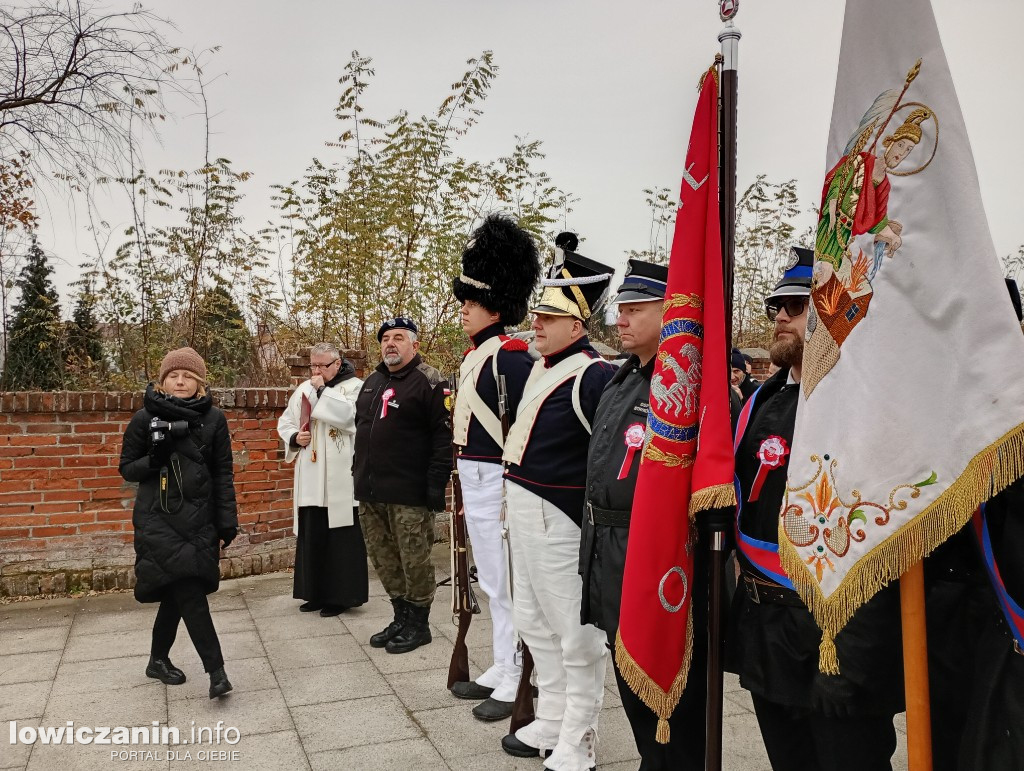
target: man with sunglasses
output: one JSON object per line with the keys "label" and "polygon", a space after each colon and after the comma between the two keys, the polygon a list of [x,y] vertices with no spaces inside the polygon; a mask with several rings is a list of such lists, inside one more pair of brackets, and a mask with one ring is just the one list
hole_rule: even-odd
{"label": "man with sunglasses", "polygon": [[891,769],[891,757],[897,744],[892,717],[903,708],[898,596],[893,585],[862,606],[835,640],[843,673],[826,676],[818,671],[818,651],[821,635],[813,617],[778,564],[778,523],[787,484],[787,470],[798,404],[814,255],[810,250],[794,247],[785,274],[765,303],[767,317],[776,323],[769,356],[780,369],[748,400],[737,424],[736,474],[740,487],[737,552],[741,573],[731,612],[727,669],[739,674],[741,685],[750,691],[762,736],[773,769],[812,769],[822,771]]}

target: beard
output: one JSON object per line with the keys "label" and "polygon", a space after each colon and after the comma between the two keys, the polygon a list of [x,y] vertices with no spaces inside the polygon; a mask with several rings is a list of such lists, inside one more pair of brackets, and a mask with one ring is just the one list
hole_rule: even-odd
{"label": "beard", "polygon": [[383,356],[383,360],[386,365],[393,366],[400,364],[402,362],[402,358],[401,354],[397,353],[388,353]]}
{"label": "beard", "polygon": [[804,341],[802,337],[787,337],[774,340],[769,350],[771,362],[781,368],[801,366],[804,347]]}

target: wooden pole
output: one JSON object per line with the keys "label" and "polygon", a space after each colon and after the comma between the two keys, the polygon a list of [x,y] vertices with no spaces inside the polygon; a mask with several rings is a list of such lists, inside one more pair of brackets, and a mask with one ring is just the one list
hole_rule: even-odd
{"label": "wooden pole", "polygon": [[[726,360],[730,357],[732,334],[732,313],[735,234],[736,180],[737,78],[736,66],[740,33],[732,21],[734,10],[727,16],[722,14],[722,20],[728,22],[718,37],[722,45],[719,100],[719,201],[724,293]],[[724,691],[723,670],[724,637],[722,612],[725,581],[726,533],[731,525],[731,518],[708,517],[710,557],[709,561],[707,694],[705,767],[707,771],[722,771],[722,723]]]}
{"label": "wooden pole", "polygon": [[906,713],[909,771],[932,771],[932,755],[925,602],[923,562],[918,562],[901,576],[900,584]]}

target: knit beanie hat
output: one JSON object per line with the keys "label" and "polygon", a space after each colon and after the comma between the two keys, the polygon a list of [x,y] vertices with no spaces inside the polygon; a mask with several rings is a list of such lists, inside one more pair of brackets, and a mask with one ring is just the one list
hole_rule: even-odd
{"label": "knit beanie hat", "polygon": [[162,384],[167,374],[175,370],[186,370],[196,375],[201,382],[205,384],[207,373],[206,365],[202,357],[190,346],[168,352],[161,363],[159,372],[158,383]]}
{"label": "knit beanie hat", "polygon": [[733,347],[731,354],[731,368],[745,371],[746,367],[746,362],[742,353],[737,349]]}

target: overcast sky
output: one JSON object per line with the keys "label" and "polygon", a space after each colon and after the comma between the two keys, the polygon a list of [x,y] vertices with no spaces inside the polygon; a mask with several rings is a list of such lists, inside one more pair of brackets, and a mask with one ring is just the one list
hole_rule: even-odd
{"label": "overcast sky", "polygon": [[[272,217],[269,186],[299,178],[314,155],[328,161],[337,156],[323,144],[339,132],[332,112],[340,92],[338,79],[354,48],[373,58],[377,76],[368,93],[367,113],[385,118],[404,108],[416,115],[434,110],[470,57],[490,48],[500,69],[480,122],[456,149],[470,159],[487,160],[509,152],[517,134],[541,140],[548,157],[543,165],[555,184],[579,197],[567,225],[587,238],[585,254],[620,267],[628,250],[648,247],[649,214],[641,190],[652,185],[677,188],[696,97],[696,79],[719,49],[717,3],[712,0],[521,0],[500,3],[487,0],[150,0],[144,5],[177,24],[176,42],[197,48],[220,45],[207,70],[226,73],[209,88],[214,111],[212,153],[254,173],[242,210],[251,231]],[[742,0],[736,22],[743,34],[739,58],[739,190],[761,172],[774,181],[796,178],[803,207],[820,197],[843,14],[840,0]],[[1024,78],[1024,4],[1019,0],[932,0],[970,136],[997,253],[1013,253],[1024,240],[1019,186],[1024,166],[1019,141],[1024,113],[1019,96]],[[44,247],[73,264],[93,247],[80,211],[52,193],[47,198],[41,235]],[[181,116],[164,130],[164,147],[149,149],[148,168],[195,168],[201,165],[201,123]],[[113,224],[124,225],[127,213],[110,205],[103,212]],[[62,291],[78,272],[65,265],[57,270]],[[111,0],[110,9],[130,6]]]}

